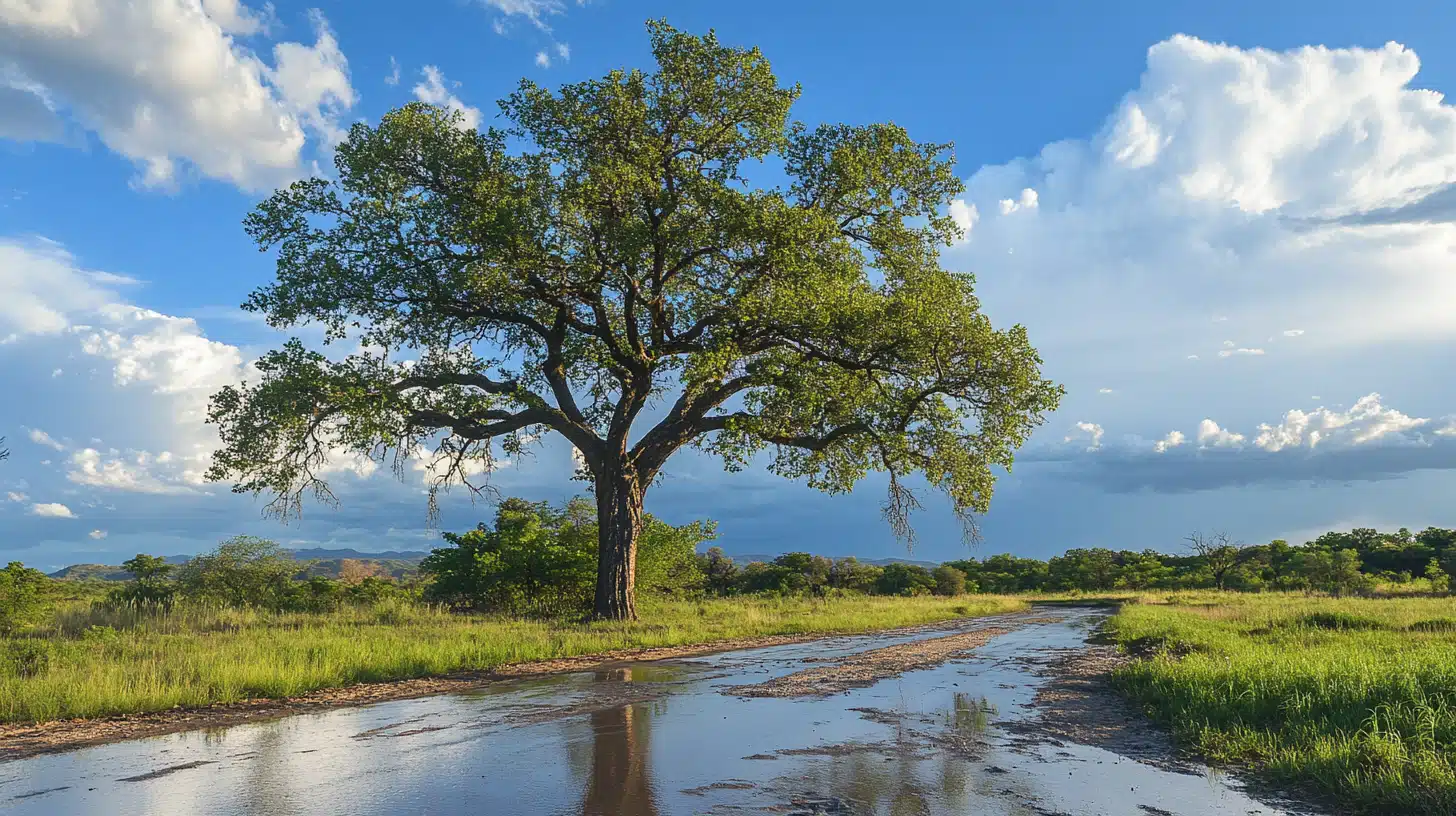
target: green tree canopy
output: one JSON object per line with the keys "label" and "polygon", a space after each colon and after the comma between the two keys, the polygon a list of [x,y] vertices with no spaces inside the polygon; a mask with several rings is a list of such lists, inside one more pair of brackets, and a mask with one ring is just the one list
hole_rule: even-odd
{"label": "green tree canopy", "polygon": [[[806,126],[789,119],[799,88],[781,85],[762,54],[653,23],[648,24],[656,70],[622,70],[552,91],[526,81],[500,105],[507,129],[469,130],[458,114],[416,103],[389,113],[375,126],[356,124],[336,152],[337,178],[303,180],[270,196],[245,222],[260,247],[277,249],[277,281],[255,292],[246,304],[276,327],[321,323],[329,340],[357,339],[360,351],[334,360],[293,340],[258,361],[259,381],[219,391],[210,410],[224,443],[209,473],[239,492],[270,495],[277,510],[295,511],[306,494],[332,499],[322,467],[336,453],[437,457],[439,486],[469,481],[496,444],[508,452],[547,431],[561,434],[579,451],[599,504],[597,615],[633,618],[634,560],[644,495],[672,454],[690,443],[717,455],[734,471],[767,451],[770,470],[830,492],[844,492],[872,471],[888,475],[887,517],[901,536],[918,501],[905,479],[919,473],[965,520],[989,507],[995,474],[1060,398],[1021,326],[998,331],[980,311],[970,276],[942,269],[938,250],[960,235],[946,208],[961,190],[948,145],[916,142],[896,124]],[[784,178],[778,186],[753,186],[748,176],[770,162]],[[650,429],[634,425],[655,400],[666,410]]]}

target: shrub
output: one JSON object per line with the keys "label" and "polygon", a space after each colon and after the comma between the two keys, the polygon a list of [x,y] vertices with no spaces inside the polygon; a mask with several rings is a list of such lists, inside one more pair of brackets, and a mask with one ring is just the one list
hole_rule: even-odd
{"label": "shrub", "polygon": [[236,536],[221,543],[214,551],[194,557],[176,570],[178,588],[188,597],[235,607],[257,607],[267,609],[286,609],[293,600],[292,578],[300,569],[300,565],[275,542],[251,536]]}
{"label": "shrub", "polygon": [[122,563],[124,570],[133,576],[133,580],[111,590],[106,599],[114,606],[128,606],[143,609],[169,610],[173,604],[176,592],[176,584],[168,577],[174,568],[160,557],[143,554],[138,554],[133,558]]}
{"label": "shrub", "polygon": [[45,592],[49,579],[40,571],[25,567],[19,562],[10,562],[4,570],[0,570],[0,636],[10,635],[24,628],[36,620],[44,610]]}
{"label": "shrub", "polygon": [[933,576],[935,583],[934,594],[942,596],[957,596],[966,593],[966,576],[964,572],[952,566],[944,564],[933,570]]}
{"label": "shrub", "polygon": [[911,596],[929,594],[936,588],[936,581],[929,570],[917,565],[894,562],[885,566],[877,583],[877,590],[880,594],[889,595]]}

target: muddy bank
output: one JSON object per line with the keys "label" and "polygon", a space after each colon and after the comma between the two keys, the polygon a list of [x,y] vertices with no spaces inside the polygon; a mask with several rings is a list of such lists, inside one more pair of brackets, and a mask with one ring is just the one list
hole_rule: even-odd
{"label": "muddy bank", "polygon": [[[489,670],[325,689],[290,698],[257,698],[196,708],[178,708],[165,711],[89,719],[76,719],[37,723],[0,724],[0,763],[32,756],[133,739],[201,729],[221,728],[321,711],[436,695],[471,691],[497,681],[603,669],[618,664],[707,656],[727,651],[796,644],[836,637],[842,634],[829,632],[809,635],[781,635],[680,646],[613,651],[575,657],[506,665]],[[967,618],[868,633],[892,636],[964,626]]]}
{"label": "muddy bank", "polygon": [[1134,706],[1112,688],[1110,681],[1112,672],[1132,659],[1110,645],[1090,645],[1041,660],[1025,659],[1031,671],[1045,680],[1034,695],[1034,716],[1007,725],[1007,730],[1021,737],[1023,746],[1031,743],[1056,745],[1063,741],[1101,748],[1125,757],[1168,770],[1188,772],[1195,766],[1179,756],[1170,735],[1153,724]]}
{"label": "muddy bank", "polygon": [[908,671],[937,666],[952,658],[962,656],[998,636],[1012,632],[1014,627],[997,626],[949,636],[928,639],[854,654],[835,660],[835,665],[808,669],[760,683],[726,687],[724,693],[747,697],[782,697],[825,696],[874,685],[881,680],[898,676]]}

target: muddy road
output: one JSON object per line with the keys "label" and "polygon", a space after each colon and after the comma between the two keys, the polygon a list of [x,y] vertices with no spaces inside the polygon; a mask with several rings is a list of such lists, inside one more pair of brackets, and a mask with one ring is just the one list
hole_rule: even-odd
{"label": "muddy road", "polygon": [[1310,812],[1252,798],[1232,779],[1173,759],[1167,740],[1104,691],[1094,679],[1112,656],[1084,643],[1105,612],[1059,608],[887,634],[836,638],[687,659],[604,667],[595,671],[497,683],[478,691],[397,701],[118,743],[0,763],[0,814],[574,814],[578,816],[673,814],[920,814],[1251,816]]}

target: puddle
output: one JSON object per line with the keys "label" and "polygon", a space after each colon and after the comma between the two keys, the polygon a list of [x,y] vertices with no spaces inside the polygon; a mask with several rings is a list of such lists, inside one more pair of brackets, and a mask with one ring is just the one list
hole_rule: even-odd
{"label": "puddle", "polygon": [[[0,763],[0,814],[487,814],[498,813],[644,816],[660,814],[1000,814],[1004,816],[1088,816],[1115,813],[1191,816],[1269,816],[1296,812],[1253,800],[1216,773],[1174,773],[1086,745],[1030,741],[1016,734],[1015,722],[1036,715],[1031,703],[1042,680],[1028,660],[1079,647],[1104,613],[1097,610],[1061,610],[973,621],[959,630],[929,629],[909,635],[846,637],[653,664],[621,665],[593,672],[497,683],[479,692],[382,703],[203,732],[182,733]],[[729,690],[794,674],[843,656],[977,628],[1014,628],[965,656],[827,697],[744,699]]]}

